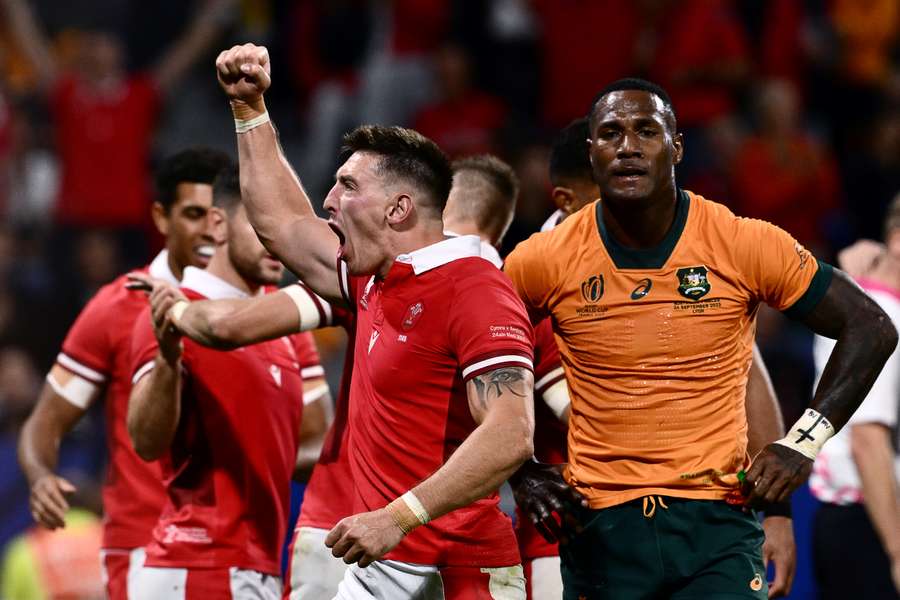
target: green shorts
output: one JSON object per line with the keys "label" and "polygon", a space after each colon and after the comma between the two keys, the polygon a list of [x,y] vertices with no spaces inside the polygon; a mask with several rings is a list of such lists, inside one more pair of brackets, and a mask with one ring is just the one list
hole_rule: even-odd
{"label": "green shorts", "polygon": [[560,549],[561,565],[565,600],[686,600],[767,599],[766,573],[762,557],[763,529],[753,515],[720,501],[680,499],[652,496],[601,510],[577,509],[584,530]]}

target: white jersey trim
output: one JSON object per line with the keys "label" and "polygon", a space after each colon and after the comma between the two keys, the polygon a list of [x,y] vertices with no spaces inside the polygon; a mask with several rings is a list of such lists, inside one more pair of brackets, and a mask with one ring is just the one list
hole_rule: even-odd
{"label": "white jersey trim", "polygon": [[325,372],[324,368],[320,365],[316,365],[307,367],[301,369],[301,376],[304,380],[307,379],[311,379],[324,376]]}
{"label": "white jersey trim", "polygon": [[90,368],[63,353],[59,353],[55,359],[61,366],[78,375],[95,383],[101,384],[105,382],[107,378],[104,374]]}
{"label": "white jersey trim", "polygon": [[303,392],[303,404],[308,405],[319,400],[327,395],[330,391],[327,384],[323,384],[310,390]]}
{"label": "white jersey trim", "polygon": [[564,371],[562,367],[557,367],[545,375],[534,384],[534,389],[540,391],[540,389],[549,384],[553,382],[553,380],[559,377],[564,376]]}
{"label": "white jersey trim", "polygon": [[525,357],[518,355],[503,355],[486,359],[470,365],[462,370],[463,379],[467,378],[470,374],[488,367],[499,364],[512,362],[521,364],[528,367],[529,369],[533,369],[532,361]]}
{"label": "white jersey trim", "polygon": [[142,365],[135,373],[132,379],[132,385],[136,384],[142,377],[151,371],[154,367],[154,360],[150,360]]}
{"label": "white jersey trim", "polygon": [[99,386],[95,383],[81,377],[74,373],[70,373],[71,377],[64,384],[56,379],[52,372],[47,374],[46,380],[55,393],[76,407],[85,410],[89,407],[99,391]]}

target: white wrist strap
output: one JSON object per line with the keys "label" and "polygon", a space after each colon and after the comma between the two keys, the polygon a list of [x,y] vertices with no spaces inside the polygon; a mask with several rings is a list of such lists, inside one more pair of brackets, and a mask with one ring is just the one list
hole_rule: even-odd
{"label": "white wrist strap", "polygon": [[169,309],[169,313],[172,321],[177,327],[179,324],[179,322],[183,314],[190,304],[190,302],[183,300],[179,300]]}
{"label": "white wrist strap", "polygon": [[267,111],[251,119],[235,119],[235,130],[238,134],[247,132],[261,125],[270,121],[270,117]]}
{"label": "white wrist strap", "polygon": [[814,409],[808,408],[801,417],[791,428],[785,437],[774,442],[799,452],[808,458],[814,460],[826,441],[835,434],[835,430],[831,423],[822,415]]}
{"label": "white wrist strap", "polygon": [[423,525],[427,524],[431,520],[429,514],[419,500],[413,493],[412,491],[408,491],[400,497],[415,515],[419,522]]}

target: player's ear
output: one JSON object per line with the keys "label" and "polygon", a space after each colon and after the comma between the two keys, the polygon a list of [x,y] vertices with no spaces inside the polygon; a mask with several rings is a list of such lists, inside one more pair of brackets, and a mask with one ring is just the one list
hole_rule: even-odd
{"label": "player's ear", "polygon": [[676,133],[673,137],[673,145],[675,150],[673,164],[679,164],[683,158],[684,148],[684,144],[683,135],[680,133]]}
{"label": "player's ear", "polygon": [[558,209],[566,213],[567,215],[572,214],[575,201],[575,193],[572,188],[560,186],[555,186],[551,193],[552,198],[555,205]]}
{"label": "player's ear", "polygon": [[167,236],[169,231],[169,215],[161,203],[157,202],[154,202],[151,209],[151,216],[155,226],[162,236]]}
{"label": "player's ear", "polygon": [[207,217],[209,220],[209,224],[212,235],[215,240],[220,243],[225,241],[227,239],[228,231],[228,220],[226,211],[219,207],[210,207]]}
{"label": "player's ear", "polygon": [[392,225],[398,225],[408,220],[413,212],[413,203],[411,197],[405,194],[398,194],[392,198],[385,209],[385,216],[388,223]]}

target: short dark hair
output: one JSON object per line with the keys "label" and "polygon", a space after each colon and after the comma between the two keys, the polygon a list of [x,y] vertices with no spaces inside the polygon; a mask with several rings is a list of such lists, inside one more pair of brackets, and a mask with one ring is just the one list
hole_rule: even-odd
{"label": "short dark hair", "polygon": [[223,152],[206,147],[194,147],[179,152],[164,160],[157,171],[156,184],[158,193],[157,200],[168,214],[176,199],[176,186],[181,183],[197,183],[213,185],[219,175],[226,169],[232,166],[232,162],[228,155]]}
{"label": "short dark hair", "polygon": [[420,187],[432,200],[439,215],[443,212],[452,184],[452,171],[447,157],[435,142],[413,130],[394,126],[364,125],[354,129],[344,136],[340,156],[341,164],[347,161],[354,152],[371,152],[380,156],[378,170],[382,173],[408,181]]}
{"label": "short dark hair", "polygon": [[601,99],[608,94],[617,91],[628,91],[632,90],[648,92],[656,96],[661,99],[664,105],[671,113],[671,121],[668,123],[671,127],[673,134],[677,129],[677,123],[675,110],[670,97],[666,91],[659,85],[650,81],[638,78],[624,78],[615,81],[603,88],[594,98],[588,114],[591,123],[593,123],[596,108]]}
{"label": "short dark hair", "polygon": [[213,205],[225,211],[230,215],[241,205],[241,192],[239,176],[239,172],[236,165],[230,165],[221,171],[214,183],[213,188]]}
{"label": "short dark hair", "polygon": [[563,180],[570,179],[584,179],[592,181],[592,171],[589,154],[589,142],[590,134],[587,117],[583,117],[573,121],[560,131],[553,142],[549,160],[549,173],[552,186],[563,185]]}
{"label": "short dark hair", "polygon": [[[472,175],[489,187],[485,194],[469,193],[461,197],[459,202],[453,207],[454,215],[458,218],[473,222],[478,229],[499,242],[512,220],[519,192],[519,179],[510,165],[493,155],[476,155],[456,160],[451,165],[455,177],[465,177]],[[455,180],[454,185],[461,184]]]}

